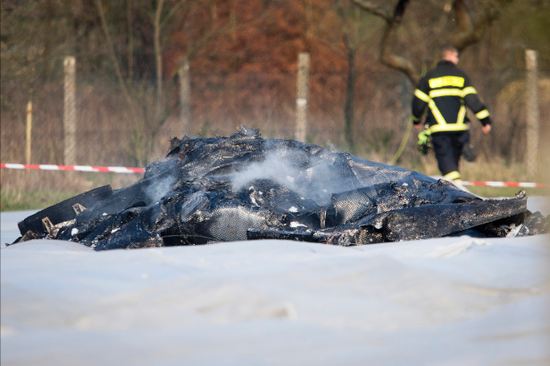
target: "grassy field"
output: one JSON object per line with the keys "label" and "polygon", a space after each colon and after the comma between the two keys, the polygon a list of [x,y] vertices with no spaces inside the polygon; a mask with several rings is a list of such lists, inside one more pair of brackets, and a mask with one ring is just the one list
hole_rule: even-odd
{"label": "grassy field", "polygon": [[71,197],[94,188],[109,184],[115,189],[128,186],[142,178],[143,174],[90,173],[67,171],[47,171],[33,170],[25,171],[1,169],[0,211],[6,211],[40,209],[45,208]]}
{"label": "grassy field", "polygon": [[465,187],[471,192],[476,195],[489,198],[492,197],[514,197],[516,193],[523,189],[526,193],[528,197],[531,196],[550,196],[550,188],[527,188],[505,187],[494,187],[472,186]]}
{"label": "grassy field", "polygon": [[[47,207],[78,194],[103,185],[109,184],[115,189],[128,186],[142,178],[142,174],[87,173],[79,172],[57,171],[25,171],[1,169],[1,180],[2,184],[0,192],[1,204],[1,211],[8,211],[34,209],[41,209]],[[550,181],[549,172],[543,172],[533,179],[528,176],[523,164],[509,164],[494,157],[491,161],[478,161],[474,163],[463,163],[461,169],[464,180],[477,181],[533,181],[546,183]],[[484,197],[513,197],[522,188],[499,188],[476,186],[467,186],[468,190],[477,195]],[[416,170],[431,176],[439,175],[436,162],[433,156],[424,157],[419,161],[409,161],[401,164],[403,167]],[[550,196],[550,188],[525,189],[528,196]],[[369,158],[376,160],[374,156]]]}
{"label": "grassy field", "polygon": [[48,207],[56,203],[71,197],[81,192],[70,192],[48,191],[0,191],[0,202],[2,211],[12,211],[25,210],[40,209]]}
{"label": "grassy field", "polygon": [[[25,191],[21,190],[13,191],[8,191],[2,190],[0,193],[0,203],[1,211],[36,210],[45,208],[81,193],[84,191],[57,191],[53,190],[41,191]],[[513,197],[522,189],[512,187],[500,188],[472,186],[468,186],[467,189],[474,194],[484,197]],[[528,196],[550,196],[550,188],[524,188]]]}

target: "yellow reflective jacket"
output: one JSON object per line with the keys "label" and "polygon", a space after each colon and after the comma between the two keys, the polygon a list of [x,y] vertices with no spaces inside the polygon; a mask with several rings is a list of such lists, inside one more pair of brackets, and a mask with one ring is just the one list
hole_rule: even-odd
{"label": "yellow reflective jacket", "polygon": [[472,110],[484,126],[491,123],[488,111],[483,103],[477,98],[477,93],[466,74],[450,61],[440,61],[435,69],[431,70],[421,79],[418,87],[415,91],[412,105],[413,111],[413,123],[418,125],[426,107],[429,107],[426,121],[431,133],[443,132],[464,131],[468,129],[466,114],[466,105]]}

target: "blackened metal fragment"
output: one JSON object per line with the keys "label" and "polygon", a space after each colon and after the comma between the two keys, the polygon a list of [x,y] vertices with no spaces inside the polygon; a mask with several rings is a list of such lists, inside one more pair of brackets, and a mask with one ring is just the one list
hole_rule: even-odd
{"label": "blackened metal fragment", "polygon": [[243,127],[230,138],[185,138],[172,141],[169,154],[163,159],[148,166],[143,179],[131,186],[113,191],[108,187],[101,197],[90,191],[68,201],[82,206],[73,207],[64,203],[48,208],[53,210],[62,206],[70,210],[69,220],[52,223],[50,233],[45,229],[40,217],[31,216],[24,221],[24,225],[38,225],[33,235],[25,235],[22,240],[43,237],[79,242],[97,250],[174,245],[190,245],[224,241],[277,238],[343,245],[356,245],[430,238],[468,233],[483,236],[505,236],[516,232],[520,235],[547,232],[549,221],[541,215],[527,212],[525,192],[510,200],[484,200],[443,180],[437,180],[414,171],[360,159],[349,154],[329,151],[318,146],[291,140],[268,140],[260,138],[259,131]]}

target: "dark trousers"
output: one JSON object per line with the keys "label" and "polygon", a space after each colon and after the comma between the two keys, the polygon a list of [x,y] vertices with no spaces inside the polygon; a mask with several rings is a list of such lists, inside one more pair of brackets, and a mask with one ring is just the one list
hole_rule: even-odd
{"label": "dark trousers", "polygon": [[469,131],[461,131],[457,132],[438,132],[432,134],[432,142],[439,169],[444,176],[459,169],[459,161],[465,144],[469,143],[470,138]]}

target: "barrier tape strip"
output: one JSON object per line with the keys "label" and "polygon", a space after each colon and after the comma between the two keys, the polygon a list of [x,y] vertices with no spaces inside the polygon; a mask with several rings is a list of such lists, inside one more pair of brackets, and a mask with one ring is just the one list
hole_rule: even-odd
{"label": "barrier tape strip", "polygon": [[462,181],[461,184],[467,186],[465,185],[476,186],[501,187],[511,187],[534,188],[540,188],[549,187],[550,185],[546,184],[530,182],[512,182],[490,181],[482,182],[466,181]]}
{"label": "barrier tape strip", "polygon": [[[124,167],[116,166],[112,167],[90,166],[82,166],[78,165],[74,166],[52,165],[45,164],[39,165],[13,164],[0,164],[0,168],[15,169],[32,169],[47,170],[70,171],[97,172],[126,173],[144,173],[146,169],[133,167]],[[469,186],[507,187],[540,188],[549,187],[550,185],[546,184],[530,182],[512,182],[490,181],[481,182],[471,181],[461,181],[462,185]]]}
{"label": "barrier tape strip", "polygon": [[146,169],[140,168],[132,168],[117,166],[103,167],[105,166],[85,166],[77,165],[73,166],[55,165],[44,164],[38,165],[14,164],[0,164],[0,168],[15,169],[36,169],[41,170],[64,171],[72,171],[95,172],[100,172],[123,173],[144,173]]}

